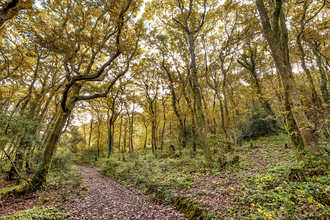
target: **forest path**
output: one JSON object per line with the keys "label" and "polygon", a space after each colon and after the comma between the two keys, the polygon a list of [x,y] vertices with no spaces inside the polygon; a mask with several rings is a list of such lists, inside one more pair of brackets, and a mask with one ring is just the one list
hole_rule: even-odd
{"label": "forest path", "polygon": [[147,220],[156,219],[186,219],[183,214],[180,213],[171,206],[160,205],[150,202],[146,196],[140,195],[136,192],[110,179],[98,172],[93,168],[81,166],[78,166],[84,179],[83,185],[89,190],[81,196],[67,202],[67,203],[62,206],[72,212],[76,212],[78,213],[69,219],[118,219],[122,220],[127,219],[149,219]]}

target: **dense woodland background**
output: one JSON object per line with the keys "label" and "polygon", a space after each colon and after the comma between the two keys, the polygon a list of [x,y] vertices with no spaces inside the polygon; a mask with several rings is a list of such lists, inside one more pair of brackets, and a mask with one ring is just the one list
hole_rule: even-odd
{"label": "dense woodland background", "polygon": [[[71,0],[51,0],[45,1],[14,0],[2,3],[0,15],[0,169],[7,174],[8,179],[27,184],[31,189],[39,189],[45,182],[52,166],[64,167],[68,163],[103,166],[103,172],[119,177],[114,169],[138,161],[151,157],[155,160],[167,158],[180,161],[186,158],[199,161],[196,166],[202,165],[207,169],[222,169],[236,165],[245,157],[239,150],[244,146],[253,151],[256,138],[275,136],[280,143],[274,150],[284,149],[292,164],[286,168],[291,179],[303,182],[304,176],[312,176],[306,167],[316,170],[317,175],[329,178],[329,157],[330,119],[329,115],[330,33],[330,2],[326,0],[283,1],[279,0],[256,1],[214,0],[106,0],[89,1]],[[323,206],[324,212],[318,210],[322,219],[329,208],[329,186],[324,182],[322,199],[314,195],[314,200]],[[273,209],[259,214],[270,219],[276,215]],[[273,161],[271,150],[267,163]],[[311,210],[316,210],[313,203]]]}

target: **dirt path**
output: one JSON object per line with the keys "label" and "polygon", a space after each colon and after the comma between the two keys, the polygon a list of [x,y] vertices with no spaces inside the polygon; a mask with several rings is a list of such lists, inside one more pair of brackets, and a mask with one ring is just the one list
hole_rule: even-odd
{"label": "dirt path", "polygon": [[64,207],[73,212],[77,212],[78,213],[69,219],[118,219],[122,220],[127,219],[140,219],[138,220],[147,219],[149,220],[154,219],[185,219],[184,215],[175,210],[173,207],[155,204],[151,202],[143,195],[138,195],[138,193],[133,191],[122,185],[108,178],[96,171],[92,168],[79,166],[81,173],[84,178],[83,186],[85,186],[89,191],[79,197],[64,204]]}

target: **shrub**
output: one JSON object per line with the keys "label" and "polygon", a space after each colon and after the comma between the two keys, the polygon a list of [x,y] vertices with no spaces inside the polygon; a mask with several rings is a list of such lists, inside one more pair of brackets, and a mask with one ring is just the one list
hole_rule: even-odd
{"label": "shrub", "polygon": [[276,131],[276,121],[264,112],[260,110],[255,110],[255,111],[247,116],[248,120],[245,126],[244,132],[240,138],[242,140],[248,140],[260,137],[273,135]]}
{"label": "shrub", "polygon": [[95,146],[96,145],[92,145],[92,146],[82,149],[78,150],[74,155],[73,161],[78,164],[90,165],[95,163],[95,160],[97,156],[97,150]]}
{"label": "shrub", "polygon": [[101,172],[105,175],[110,176],[115,176],[118,168],[125,166],[123,165],[125,164],[121,161],[120,161],[115,157],[110,157],[109,159],[105,161],[101,168]]}
{"label": "shrub", "polygon": [[57,152],[53,158],[52,163],[51,169],[59,169],[66,170],[72,165],[73,161],[74,154],[70,152]]}

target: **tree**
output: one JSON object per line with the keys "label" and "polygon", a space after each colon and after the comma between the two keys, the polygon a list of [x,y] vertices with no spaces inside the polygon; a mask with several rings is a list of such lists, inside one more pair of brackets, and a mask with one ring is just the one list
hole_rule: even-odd
{"label": "tree", "polygon": [[261,21],[263,27],[264,35],[270,47],[272,56],[273,56],[277,68],[281,76],[283,84],[288,95],[288,100],[290,104],[292,111],[293,116],[303,140],[306,147],[310,148],[317,144],[318,142],[309,124],[305,113],[301,105],[300,96],[292,73],[292,69],[289,56],[289,49],[288,42],[289,44],[288,32],[286,24],[285,15],[282,9],[282,0],[276,0],[275,5],[271,4],[272,10],[272,14],[271,19],[272,23],[269,22],[268,12],[263,0],[256,0],[256,3],[260,17]]}
{"label": "tree", "polygon": [[141,64],[142,65],[147,65],[149,66],[144,69],[143,75],[140,76],[140,80],[139,85],[143,93],[145,98],[144,102],[140,102],[140,104],[149,115],[149,119],[151,123],[151,140],[152,152],[154,153],[157,148],[157,134],[158,122],[157,117],[158,119],[158,107],[157,103],[159,94],[160,79],[160,75],[156,66],[149,60],[143,60]]}
{"label": "tree", "polygon": [[[310,71],[306,64],[306,54],[304,49],[303,46],[301,38],[304,35],[305,27],[312,19],[316,17],[316,16],[322,9],[325,6],[326,0],[322,6],[313,16],[306,20],[307,10],[309,6],[309,1],[304,1],[303,8],[300,20],[299,26],[299,31],[296,38],[296,42],[300,53],[300,57],[301,65],[306,74],[308,80],[312,95],[312,103],[316,106],[320,107],[321,103],[321,101],[316,91],[312,76],[311,75]],[[323,76],[322,72],[321,74],[321,78]],[[322,91],[326,92],[324,89]],[[313,51],[317,52],[314,50],[313,50]]]}
{"label": "tree", "polygon": [[[130,62],[136,54],[137,42],[134,27],[127,24],[131,14],[134,14],[139,2],[128,0],[118,4],[113,1],[102,3],[104,7],[100,8],[97,2],[89,3],[91,2],[49,2],[47,7],[58,8],[57,12],[61,14],[56,17],[61,25],[53,27],[50,31],[39,34],[40,29],[34,32],[36,36],[45,47],[62,57],[67,83],[62,93],[61,104],[61,109],[46,145],[44,154],[35,174],[32,179],[33,188],[38,188],[45,182],[61,132],[66,122],[70,116],[77,102],[83,100],[90,100],[96,98],[105,97],[116,82],[120,78],[128,71]],[[89,90],[90,85],[96,81],[105,81],[106,83],[94,90]],[[112,78],[106,80],[106,75],[112,75]],[[80,8],[88,8],[88,11],[78,10]],[[126,60],[119,58],[122,53]],[[119,65],[119,62],[124,63],[124,66]],[[50,14],[48,18],[55,18]],[[45,19],[44,25],[48,26]],[[51,34],[56,32],[56,36]]]}
{"label": "tree", "polygon": [[183,37],[186,41],[187,51],[189,55],[190,63],[189,73],[195,102],[196,102],[197,122],[205,157],[208,161],[212,161],[212,155],[207,140],[207,133],[202,103],[202,98],[199,86],[200,86],[199,81],[200,79],[197,66],[196,55],[196,41],[198,37],[207,27],[206,23],[211,24],[213,18],[210,14],[210,9],[213,8],[214,2],[202,1],[174,1],[162,1],[158,2],[158,10],[167,12],[160,18],[165,20],[164,22],[167,26],[183,35]]}
{"label": "tree", "polygon": [[[114,133],[115,129],[114,126],[117,119],[120,114],[122,113],[123,109],[123,103],[124,102],[120,101],[120,94],[124,88],[120,88],[124,85],[120,85],[118,89],[117,87],[117,91],[112,91],[112,96],[107,98],[106,101],[107,114],[108,122],[108,158],[109,158],[111,153],[112,153],[114,146]],[[118,108],[118,102],[120,102],[120,108]]]}

